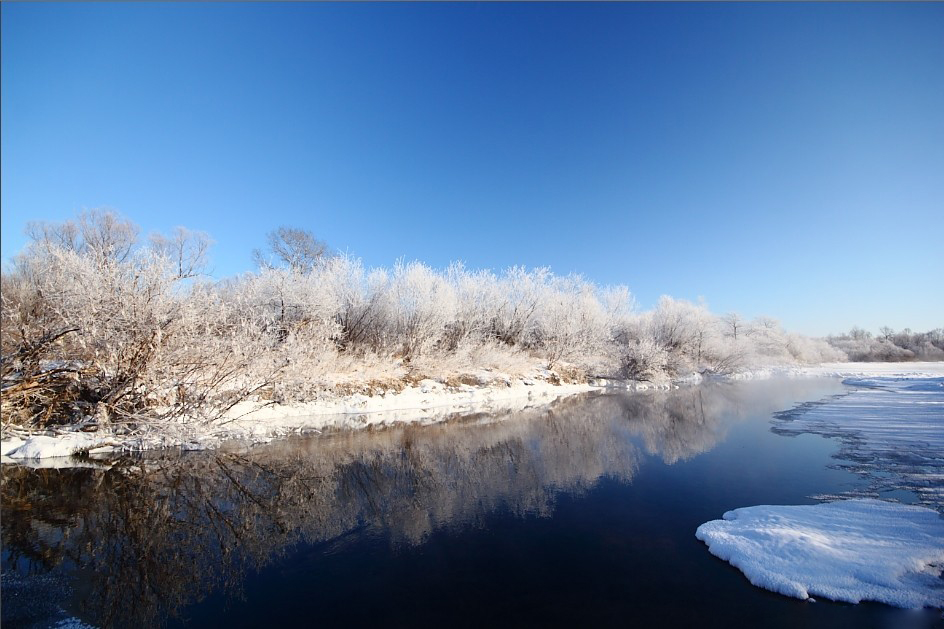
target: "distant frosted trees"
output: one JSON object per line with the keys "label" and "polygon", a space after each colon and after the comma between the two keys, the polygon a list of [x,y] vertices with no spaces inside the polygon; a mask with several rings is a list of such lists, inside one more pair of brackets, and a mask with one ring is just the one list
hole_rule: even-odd
{"label": "distant frosted trees", "polygon": [[916,333],[907,328],[897,333],[892,328],[885,326],[879,329],[880,335],[874,338],[870,332],[854,326],[848,333],[828,337],[829,344],[847,356],[850,361],[900,361],[923,360],[935,361],[944,360],[944,328],[939,328],[926,332]]}

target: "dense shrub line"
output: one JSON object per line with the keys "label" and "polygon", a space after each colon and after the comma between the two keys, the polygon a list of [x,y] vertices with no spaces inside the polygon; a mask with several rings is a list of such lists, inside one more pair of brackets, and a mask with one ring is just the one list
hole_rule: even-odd
{"label": "dense shrub line", "polygon": [[938,328],[927,332],[915,333],[907,328],[898,333],[886,326],[881,328],[879,336],[874,336],[869,332],[857,327],[852,328],[849,333],[827,337],[828,344],[841,351],[852,361],[885,362],[922,360],[927,361],[944,361],[944,328]]}
{"label": "dense shrub line", "polygon": [[281,229],[270,236],[271,256],[255,253],[260,270],[215,282],[201,275],[209,242],[205,235],[178,229],[171,237],[155,236],[141,244],[135,225],[111,213],[88,212],[62,224],[35,224],[28,230],[33,241],[2,276],[2,376],[4,421],[28,427],[58,423],[114,424],[132,431],[151,420],[212,419],[251,395],[282,402],[311,398],[328,389],[352,390],[375,383],[392,386],[425,377],[522,375],[540,364],[561,373],[653,380],[693,373],[727,373],[754,364],[814,362],[842,357],[825,342],[787,333],[773,319],[712,315],[704,305],[663,297],[653,311],[638,313],[626,287],[601,288],[579,276],[556,276],[547,269],[470,270],[458,263],[439,271],[418,262],[399,262],[389,269],[366,269],[358,258],[332,254],[302,230]]}

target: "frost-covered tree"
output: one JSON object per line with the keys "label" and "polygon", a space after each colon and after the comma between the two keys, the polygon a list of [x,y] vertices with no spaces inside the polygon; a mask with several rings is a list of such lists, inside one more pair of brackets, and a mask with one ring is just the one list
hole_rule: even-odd
{"label": "frost-covered tree", "polygon": [[113,211],[96,209],[81,212],[76,219],[58,223],[40,222],[32,222],[27,225],[27,234],[32,240],[32,248],[52,253],[58,250],[69,251],[85,256],[93,261],[98,267],[127,261],[138,242],[139,228]]}
{"label": "frost-covered tree", "polygon": [[551,367],[565,359],[580,360],[589,355],[598,355],[602,349],[606,331],[604,314],[594,292],[594,287],[581,278],[572,276],[558,279],[546,287],[541,299],[534,344],[542,349]]}
{"label": "frost-covered tree", "polygon": [[721,320],[725,327],[725,335],[731,337],[736,343],[739,333],[743,335],[745,323],[743,318],[735,312],[730,312],[723,316]]}
{"label": "frost-covered tree", "polygon": [[[213,291],[202,285],[184,281],[200,256],[169,257],[166,247],[140,246],[130,238],[138,229],[111,214],[88,213],[64,226],[30,230],[38,238],[15,261],[11,272],[4,272],[2,359],[3,395],[6,415],[24,426],[67,422],[83,417],[98,423],[131,423],[157,418],[209,416],[222,411],[254,387],[247,375],[249,365],[261,354],[245,337],[229,343],[221,322],[226,309]],[[76,238],[57,237],[75,232]]]}
{"label": "frost-covered tree", "polygon": [[534,333],[535,317],[543,291],[551,275],[549,268],[539,268],[529,271],[523,267],[511,267],[504,272],[500,281],[503,296],[495,305],[492,320],[492,332],[497,340],[509,346],[520,345],[530,340]]}
{"label": "frost-covered tree", "polygon": [[308,230],[292,227],[282,226],[267,234],[267,250],[254,249],[252,258],[260,269],[280,267],[285,267],[303,273],[307,273],[320,264],[329,254],[329,248],[325,243],[319,240]]}
{"label": "frost-covered tree", "polygon": [[150,236],[150,247],[171,262],[176,269],[175,274],[178,279],[187,279],[197,277],[205,271],[208,263],[208,251],[212,241],[206,233],[193,231],[183,227],[176,227],[170,237],[156,232]]}
{"label": "frost-covered tree", "polygon": [[347,255],[328,255],[325,246],[304,230],[281,228],[270,234],[268,254],[258,254],[259,270],[215,282],[203,275],[210,241],[207,235],[178,227],[170,236],[154,235],[142,245],[137,227],[111,211],[89,211],[67,222],[30,224],[31,244],[2,275],[2,326],[0,330],[4,420],[35,427],[78,420],[135,431],[159,421],[214,418],[250,395],[273,402],[310,399],[331,387],[396,387],[425,376],[467,382],[505,373],[533,373],[540,365],[564,373],[655,380],[692,374],[728,373],[752,365],[840,359],[843,354],[889,360],[944,356],[944,331],[885,333],[876,339],[861,329],[826,342],[786,333],[774,319],[758,318],[748,323],[737,315],[716,316],[704,305],[664,296],[650,312],[637,313],[627,287],[601,288],[579,276],[556,277],[549,269],[470,270],[457,263],[442,271],[417,262],[398,262],[391,268],[365,269],[361,260]]}

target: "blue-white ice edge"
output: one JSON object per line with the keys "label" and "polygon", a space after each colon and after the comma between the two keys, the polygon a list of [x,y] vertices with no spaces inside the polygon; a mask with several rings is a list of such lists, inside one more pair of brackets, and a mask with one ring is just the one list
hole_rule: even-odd
{"label": "blue-white ice edge", "polygon": [[710,521],[698,527],[696,537],[706,543],[711,553],[739,569],[753,585],[800,599],[819,597],[853,603],[869,600],[904,608],[944,607],[944,519],[935,511],[927,508],[869,499],[851,499],[813,505],[787,506],[760,505],[736,509],[725,513],[722,520]]}
{"label": "blue-white ice edge", "polygon": [[[841,439],[840,459],[855,460],[855,470],[869,480],[868,490],[899,489],[910,491],[938,510],[870,499],[857,498],[806,506],[758,506],[736,509],[697,528],[696,537],[707,544],[710,552],[741,570],[754,585],[804,600],[814,596],[853,603],[868,600],[906,608],[944,607],[944,518],[944,484],[944,378],[882,377],[843,381],[857,388],[847,395],[779,415],[775,432],[782,434],[814,433]],[[876,471],[889,478],[878,483]]]}

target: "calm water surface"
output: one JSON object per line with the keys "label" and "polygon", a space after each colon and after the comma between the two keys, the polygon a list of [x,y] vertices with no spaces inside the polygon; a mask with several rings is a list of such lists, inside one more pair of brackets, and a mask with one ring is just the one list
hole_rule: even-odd
{"label": "calm water surface", "polygon": [[716,558],[693,535],[698,525],[736,507],[760,504],[813,504],[812,495],[846,492],[861,482],[850,473],[829,468],[836,442],[815,436],[784,437],[770,432],[772,413],[844,391],[833,379],[781,380],[709,385],[666,392],[596,395],[567,399],[549,409],[457,419],[444,424],[299,438],[252,449],[123,459],[110,467],[44,471],[4,466],[2,485],[2,626],[44,627],[70,615],[97,626],[500,626],[873,627],[944,626],[938,611],[909,612],[874,604],[850,605],[789,599],[751,586],[740,572]]}

